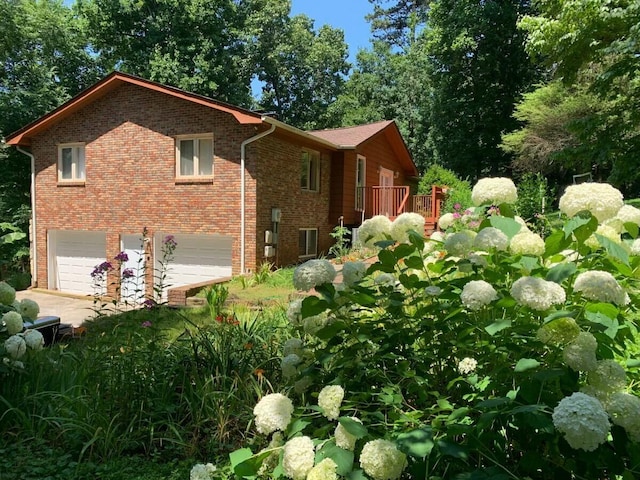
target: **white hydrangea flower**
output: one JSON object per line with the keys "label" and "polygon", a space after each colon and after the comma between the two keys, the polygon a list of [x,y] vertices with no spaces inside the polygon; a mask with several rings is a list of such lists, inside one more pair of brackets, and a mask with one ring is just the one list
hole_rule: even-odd
{"label": "white hydrangea flower", "polygon": [[453,213],[446,213],[442,215],[441,215],[438,221],[438,227],[442,230],[446,230],[452,226],[455,222],[456,218]]}
{"label": "white hydrangea flower", "polygon": [[330,458],[325,458],[314,466],[309,472],[307,476],[306,480],[337,480],[338,477],[336,472],[337,464]]}
{"label": "white hydrangea flower", "polygon": [[485,254],[482,252],[474,252],[476,253],[471,253],[468,257],[469,262],[473,265],[474,265],[485,268],[488,267],[488,261]]}
{"label": "white hydrangea flower", "polygon": [[444,241],[444,248],[449,255],[457,257],[464,257],[468,255],[473,248],[474,236],[471,231],[462,231],[447,236]]}
{"label": "white hydrangea flower", "polygon": [[432,297],[438,296],[442,293],[442,289],[440,287],[431,285],[433,286],[426,287],[425,290],[425,294],[428,296],[434,296]]}
{"label": "white hydrangea flower", "polygon": [[572,317],[559,317],[543,325],[537,332],[537,339],[546,344],[552,344],[563,345],[572,341],[580,334],[580,327]]}
{"label": "white hydrangea flower", "polygon": [[298,372],[298,366],[302,360],[297,354],[293,353],[284,357],[281,361],[281,365],[282,373],[285,378],[289,378],[295,376]]}
{"label": "white hydrangea flower", "polygon": [[38,330],[32,329],[28,329],[21,333],[28,348],[35,350],[41,350],[44,346],[44,338],[42,334]]}
{"label": "white hydrangea flower", "polygon": [[574,291],[581,293],[582,296],[590,300],[614,303],[618,305],[626,305],[629,301],[629,297],[610,272],[594,270],[581,273],[576,278],[574,284]]}
{"label": "white hydrangea flower", "polygon": [[36,320],[38,316],[40,309],[38,303],[30,299],[24,299],[20,301],[20,306],[18,311],[22,316],[26,317],[31,320]]}
{"label": "white hydrangea flower", "polygon": [[552,415],[553,424],[559,432],[563,433],[564,437],[572,448],[592,451],[607,440],[610,427],[608,416],[599,400],[595,398],[580,392],[575,392],[570,396],[563,399],[555,408]]}
{"label": "white hydrangea flower", "polygon": [[4,282],[0,282],[0,304],[11,306],[16,298],[16,292],[14,288],[7,283],[3,281]]}
{"label": "white hydrangea flower", "polygon": [[[354,450],[357,439],[355,436],[348,432],[344,426],[340,422],[336,427],[334,435],[335,437],[335,441],[337,446],[346,450],[352,451]],[[355,417],[348,417],[352,420],[361,424],[363,423],[359,418]]]}
{"label": "white hydrangea flower", "polygon": [[626,387],[627,380],[625,371],[623,367],[615,361],[610,359],[598,361],[595,369],[588,372],[587,383],[597,391],[605,395],[621,391]]}
{"label": "white hydrangea flower", "polygon": [[284,445],[283,436],[281,432],[276,431],[273,434],[268,446],[259,453],[270,451],[269,455],[263,460],[258,471],[258,476],[263,477],[268,476],[268,474],[276,468],[279,462],[280,452],[280,447]]}
{"label": "white hydrangea flower", "polygon": [[304,351],[304,344],[301,338],[290,338],[284,343],[283,348],[283,356],[287,356],[291,354],[295,354],[301,357]]}
{"label": "white hydrangea flower", "polygon": [[497,205],[504,203],[512,204],[517,201],[517,189],[514,183],[510,178],[500,177],[482,178],[475,184],[472,190],[472,202],[477,206],[492,204]]}
{"label": "white hydrangea flower", "polygon": [[395,241],[399,243],[408,243],[409,239],[409,231],[414,231],[421,235],[424,235],[425,223],[425,218],[418,213],[406,212],[401,214],[392,222],[390,234]]}
{"label": "white hydrangea flower", "polygon": [[368,476],[375,480],[394,480],[400,477],[407,464],[405,454],[398,450],[396,446],[393,442],[381,439],[370,441],[365,444],[360,455],[360,466]]}
{"label": "white hydrangea flower", "polygon": [[637,208],[631,205],[623,205],[617,213],[615,217],[624,223],[633,223],[640,226],[640,209]]}
{"label": "white hydrangea flower", "polygon": [[491,284],[483,280],[472,280],[464,285],[463,289],[460,295],[461,302],[468,308],[471,310],[478,310],[492,302],[498,299],[498,294]]}
{"label": "white hydrangea flower", "polygon": [[478,362],[474,359],[469,357],[464,357],[458,364],[458,371],[463,375],[468,374],[476,370]]}
{"label": "white hydrangea flower", "polygon": [[5,340],[4,345],[5,349],[7,353],[11,358],[15,360],[21,358],[25,354],[26,350],[26,344],[24,339],[21,335],[17,334],[11,336]]}
{"label": "white hydrangea flower", "polygon": [[625,429],[626,433],[633,442],[640,443],[640,398],[634,395],[624,392],[617,392],[612,395],[606,407],[607,412],[610,416],[614,424],[618,425]]}
{"label": "white hydrangea flower", "polygon": [[9,311],[2,316],[2,323],[4,323],[6,330],[9,335],[13,335],[18,333],[22,331],[24,326],[22,316],[17,312],[13,311]]}
{"label": "white hydrangea flower", "polygon": [[474,248],[479,250],[490,251],[494,249],[502,251],[506,250],[509,244],[509,239],[502,231],[494,227],[486,227],[479,231],[474,240]]}
{"label": "white hydrangea flower", "polygon": [[190,480],[212,480],[214,472],[216,471],[216,467],[210,463],[205,464],[197,464],[191,469],[190,476]]}
{"label": "white hydrangea flower", "polygon": [[285,430],[291,420],[291,416],[294,410],[293,404],[289,398],[282,394],[278,393],[273,393],[265,396],[260,400],[254,408],[253,412],[255,416],[255,421],[257,432],[264,434],[269,434],[277,430]]}
{"label": "white hydrangea flower", "polygon": [[600,223],[615,216],[624,204],[622,193],[618,190],[610,185],[605,183],[583,183],[576,185],[571,185],[567,187],[559,202],[559,209],[569,217],[573,217],[580,211],[589,211]]}
{"label": "white hydrangea flower", "polygon": [[632,243],[630,249],[630,251],[631,255],[636,256],[640,256],[640,238],[636,238]]}
{"label": "white hydrangea flower", "polygon": [[325,417],[330,420],[334,420],[338,418],[341,404],[344,398],[344,389],[338,385],[328,385],[321,390],[318,397],[318,404],[322,409]]}
{"label": "white hydrangea flower", "polygon": [[435,231],[430,235],[429,239],[435,242],[440,242],[440,243],[444,242],[445,238],[446,238],[444,233],[443,232]]}
{"label": "white hydrangea flower", "polygon": [[291,439],[285,444],[282,462],[283,469],[286,476],[295,480],[305,480],[308,474],[313,467],[315,454],[313,442],[308,436],[299,436]]}
{"label": "white hydrangea flower", "polygon": [[310,335],[314,335],[321,329],[326,326],[329,322],[329,317],[324,313],[306,318],[302,321],[302,327],[305,334]]}
{"label": "white hydrangea flower", "polygon": [[307,391],[307,390],[313,383],[312,379],[309,376],[305,376],[300,379],[294,383],[294,390],[297,394],[301,394]]}
{"label": "white hydrangea flower", "polygon": [[344,262],[342,269],[343,283],[348,286],[352,286],[363,279],[365,277],[368,266],[365,262],[359,261],[353,262]]}
{"label": "white hydrangea flower", "polygon": [[363,246],[368,247],[375,247],[375,243],[385,240],[391,235],[391,229],[392,221],[387,217],[382,215],[378,215],[364,221],[358,229],[358,243]]}
{"label": "white hydrangea flower", "polygon": [[548,310],[551,306],[564,303],[566,299],[566,294],[563,288],[555,282],[547,281],[538,277],[525,276],[520,278],[513,283],[510,292],[512,296],[519,304],[530,308],[537,311],[543,311]]}
{"label": "white hydrangea flower", "polygon": [[394,275],[390,273],[382,273],[375,277],[374,281],[376,285],[387,286],[395,286],[397,281]]}
{"label": "white hydrangea flower", "polygon": [[294,270],[293,281],[294,287],[298,290],[307,291],[319,285],[332,282],[336,276],[336,271],[333,265],[328,260],[322,259],[312,259],[300,265]]}
{"label": "white hydrangea flower", "polygon": [[585,245],[594,250],[602,248],[599,241],[594,234],[597,234],[605,237],[616,243],[621,244],[621,239],[619,231],[612,226],[603,224],[598,226],[595,233],[590,236],[585,242]]}
{"label": "white hydrangea flower", "polygon": [[544,254],[545,250],[545,243],[541,236],[528,230],[522,230],[514,236],[511,240],[509,248],[513,254],[540,256]]}
{"label": "white hydrangea flower", "polygon": [[590,332],[580,332],[576,338],[570,343],[566,345],[563,351],[563,359],[566,364],[575,371],[583,371],[588,372],[595,369],[597,366],[596,352],[597,346],[597,340]]}
{"label": "white hydrangea flower", "polygon": [[301,324],[302,320],[301,313],[302,303],[302,299],[297,299],[292,301],[291,301],[287,309],[287,317],[292,325],[296,326]]}

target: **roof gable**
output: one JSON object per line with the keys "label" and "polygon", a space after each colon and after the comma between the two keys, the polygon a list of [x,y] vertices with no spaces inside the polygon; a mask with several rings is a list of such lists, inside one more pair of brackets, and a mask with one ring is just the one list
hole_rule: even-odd
{"label": "roof gable", "polygon": [[121,72],[114,72],[109,75],[91,87],[82,92],[52,111],[8,136],[5,141],[9,145],[29,146],[33,136],[45,130],[124,84],[127,83],[139,86],[188,101],[231,114],[240,124],[262,124],[262,116],[257,113],[203,96],[184,91],[177,88],[164,85]]}

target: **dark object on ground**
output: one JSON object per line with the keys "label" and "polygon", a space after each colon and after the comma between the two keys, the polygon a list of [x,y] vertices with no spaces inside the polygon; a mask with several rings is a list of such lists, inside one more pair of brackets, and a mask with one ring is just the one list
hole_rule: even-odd
{"label": "dark object on ground", "polygon": [[24,329],[36,329],[43,335],[44,339],[45,345],[51,345],[56,339],[58,334],[58,330],[60,326],[60,317],[54,316],[43,316],[45,317],[40,317],[34,321],[30,321],[24,322]]}

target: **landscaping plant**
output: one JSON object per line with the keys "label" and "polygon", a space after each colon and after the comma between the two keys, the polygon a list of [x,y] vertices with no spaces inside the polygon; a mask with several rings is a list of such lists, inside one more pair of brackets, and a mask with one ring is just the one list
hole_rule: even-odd
{"label": "landscaping plant", "polygon": [[[297,336],[283,346],[282,374],[289,379],[289,388],[263,397],[254,408],[254,440],[230,455],[231,470],[238,477],[329,479],[337,478],[385,480],[399,478],[432,479],[631,479],[640,477],[640,398],[638,394],[638,279],[640,271],[640,210],[624,205],[621,193],[608,184],[585,184],[568,187],[558,203],[566,222],[544,239],[513,214],[518,190],[509,178],[481,179],[472,190],[474,226],[458,227],[434,239],[423,239],[419,217],[405,213],[392,222],[377,216],[361,226],[361,241],[379,246],[378,261],[371,265],[345,263],[342,283],[336,285],[334,267],[326,260],[312,260],[296,268],[293,279],[297,289],[317,292],[289,306],[288,315]],[[217,473],[200,469],[201,478],[214,478]]]}

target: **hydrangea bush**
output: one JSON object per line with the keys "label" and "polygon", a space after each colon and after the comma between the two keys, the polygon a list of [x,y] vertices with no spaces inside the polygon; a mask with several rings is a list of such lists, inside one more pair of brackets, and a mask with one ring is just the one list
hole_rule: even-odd
{"label": "hydrangea bush", "polygon": [[[514,214],[517,191],[509,179],[482,179],[473,189],[474,207],[440,222],[446,229],[426,239],[414,219],[403,219],[400,225],[377,217],[362,224],[360,241],[378,246],[377,263],[349,267],[344,283],[337,283],[324,263],[302,264],[298,275],[314,293],[292,304],[287,313],[296,334],[283,349],[283,374],[291,384],[278,403],[269,400],[256,410],[257,445],[265,445],[263,450],[245,448],[231,454],[231,468],[237,477],[312,479],[477,478],[640,478],[640,427],[638,305],[640,215],[622,205],[622,195],[609,185],[584,184],[569,188],[559,201],[566,223],[543,239]],[[615,230],[616,235],[604,235],[604,226]]]}

